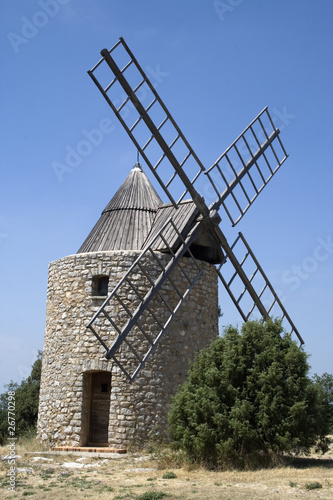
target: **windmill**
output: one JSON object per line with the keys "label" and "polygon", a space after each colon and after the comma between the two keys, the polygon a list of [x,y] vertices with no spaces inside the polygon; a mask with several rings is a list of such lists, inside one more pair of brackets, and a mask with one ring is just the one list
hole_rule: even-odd
{"label": "windmill", "polygon": [[[141,253],[92,318],[87,327],[99,341],[105,350],[107,359],[112,359],[124,373],[128,380],[132,382],[156,348],[162,336],[202,274],[201,259],[215,265],[217,273],[243,320],[247,321],[256,312],[265,320],[277,309],[290,335],[295,334],[303,345],[303,340],[252,251],[243,234],[239,233],[233,244],[229,244],[220,226],[221,218],[218,213],[222,208],[233,226],[237,224],[260,193],[288,157],[279,136],[280,131],[276,128],[266,106],[209,169],[204,167],[159,96],[155,88],[123,39],[121,38],[110,50],[104,49],[100,52],[102,57],[88,73],[128,134],[137,150],[170,201],[159,208],[154,223],[144,243]],[[216,197],[215,201],[208,206],[199,192],[202,177]],[[101,321],[106,322],[116,335],[110,346],[101,331]],[[180,290],[170,277],[176,271],[186,276],[187,286]],[[138,273],[144,275],[149,287],[148,291],[143,295],[136,285],[135,277]],[[153,256],[159,267],[159,274],[152,273],[144,264],[146,254]],[[162,293],[165,283],[172,287],[178,299],[171,305]],[[110,303],[121,309],[124,320],[120,325],[109,312]],[[181,261],[183,257],[191,258],[197,271],[188,276]],[[166,313],[160,319],[150,304],[159,299]],[[136,298],[133,308],[122,298],[124,290],[130,290]],[[156,334],[147,333],[144,326],[147,318],[156,322]],[[156,255],[164,252],[171,256],[164,264]],[[232,272],[230,279],[225,278],[224,267],[231,264]],[[233,286],[238,280],[242,285],[242,291],[236,295]],[[264,295],[268,290],[271,297],[269,305],[264,299]],[[134,326],[139,331],[140,340],[132,335]],[[123,349],[127,350],[131,357],[120,355]],[[251,305],[246,309],[243,304]]]}

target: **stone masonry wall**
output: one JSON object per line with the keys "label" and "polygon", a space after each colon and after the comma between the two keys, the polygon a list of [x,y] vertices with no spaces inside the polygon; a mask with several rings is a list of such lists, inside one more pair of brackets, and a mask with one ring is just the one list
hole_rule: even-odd
{"label": "stone masonry wall", "polygon": [[[41,439],[53,445],[85,446],[89,439],[89,374],[98,371],[111,372],[110,412],[108,433],[110,446],[121,447],[134,442],[141,443],[153,437],[158,437],[165,431],[170,400],[176,389],[185,379],[189,363],[199,351],[218,335],[218,296],[217,275],[212,265],[200,262],[203,273],[162,338],[157,348],[133,383],[129,385],[120,369],[112,362],[105,359],[105,350],[86,326],[102,303],[104,299],[93,297],[94,276],[109,275],[109,293],[137,257],[140,252],[128,251],[77,254],[65,257],[50,264],[47,298],[46,323],[37,433]],[[168,302],[175,302],[175,293],[171,285],[165,284],[162,291]],[[151,316],[146,316],[144,327],[148,334],[156,331],[156,325]],[[178,271],[173,273],[173,279],[179,289],[186,287],[186,281]],[[102,325],[103,338],[109,346],[116,334]],[[188,274],[192,275],[196,267],[189,259],[183,258],[182,263]],[[153,301],[151,305],[158,317],[163,319],[165,312],[160,303]],[[151,256],[147,256],[145,264],[158,273],[158,265]],[[137,283],[143,293],[148,289],[146,280],[138,274]],[[141,345],[140,332],[134,330],[131,335],[137,342],[139,350]],[[124,298],[130,303],[136,300],[129,292]],[[109,312],[116,317],[119,312],[111,306]],[[159,258],[164,261],[170,257],[160,253]],[[128,354],[124,350],[121,354],[122,359],[128,358]]]}

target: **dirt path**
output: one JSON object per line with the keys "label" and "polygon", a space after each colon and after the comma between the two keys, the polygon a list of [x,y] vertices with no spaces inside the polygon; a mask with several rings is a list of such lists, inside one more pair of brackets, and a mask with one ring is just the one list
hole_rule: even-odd
{"label": "dirt path", "polygon": [[169,499],[198,500],[217,499],[248,500],[319,499],[324,500],[333,499],[333,451],[321,458],[315,456],[310,459],[304,458],[295,460],[290,466],[252,472],[229,471],[225,472],[211,472],[201,469],[189,470],[185,468],[172,467],[172,463],[150,455],[129,454],[123,455],[69,454],[29,453],[18,450],[19,457],[16,456],[15,487],[13,491],[8,490],[10,475],[10,460],[3,459],[6,449],[1,448],[2,455],[0,477],[0,499],[17,499],[24,498],[62,500],[68,499],[127,500],[133,499],[150,500]]}

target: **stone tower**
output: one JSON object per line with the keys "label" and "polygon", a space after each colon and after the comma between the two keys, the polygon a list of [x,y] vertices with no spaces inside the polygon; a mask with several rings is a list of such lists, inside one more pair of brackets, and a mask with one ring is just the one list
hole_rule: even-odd
{"label": "stone tower", "polygon": [[[136,259],[152,228],[157,213],[164,205],[140,166],[136,164],[122,185],[105,208],[96,224],[77,253],[50,263],[49,269],[45,334],[37,431],[40,439],[52,446],[96,446],[125,447],[133,443],[142,443],[162,435],[167,426],[167,414],[171,399],[177,388],[185,379],[189,363],[202,348],[218,335],[218,294],[217,275],[209,257],[215,249],[201,247],[199,243],[193,252],[200,261],[203,273],[174,319],[168,327],[155,352],[149,359],[133,383],[129,384],[120,370],[113,362],[105,358],[105,351],[86,326],[111,291]],[[188,272],[192,272],[193,262],[186,257],[182,257],[182,264]],[[157,261],[147,254],[145,265],[158,269]],[[174,290],[164,285],[164,295],[171,300]],[[137,276],[138,285],[144,291],[147,284],[143,277]],[[170,258],[169,254],[156,251],[158,259],[166,261]],[[183,277],[175,273],[173,279],[181,288]],[[149,323],[145,325],[147,332],[155,326]],[[155,311],[156,315],[164,315],[160,308]],[[133,300],[129,294],[124,300]]]}

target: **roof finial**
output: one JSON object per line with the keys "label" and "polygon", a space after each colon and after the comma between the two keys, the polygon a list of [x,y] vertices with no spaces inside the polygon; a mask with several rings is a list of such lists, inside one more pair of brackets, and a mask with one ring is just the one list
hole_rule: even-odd
{"label": "roof finial", "polygon": [[132,171],[142,171],[142,170],[139,160],[139,151],[137,151],[137,162],[133,168]]}

